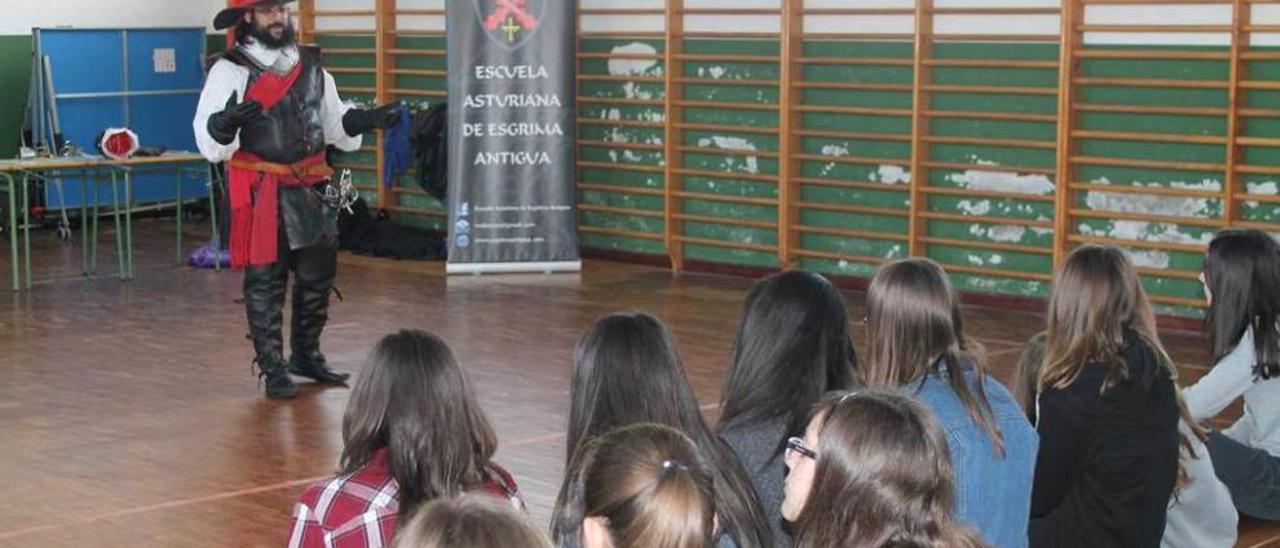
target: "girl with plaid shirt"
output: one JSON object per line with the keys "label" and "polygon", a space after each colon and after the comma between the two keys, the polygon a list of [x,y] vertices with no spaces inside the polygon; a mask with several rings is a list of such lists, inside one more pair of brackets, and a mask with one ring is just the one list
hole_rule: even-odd
{"label": "girl with plaid shirt", "polygon": [[457,361],[443,340],[424,331],[406,330],[385,337],[374,350],[364,371],[351,393],[343,424],[344,448],[337,477],[309,487],[295,507],[289,547],[379,547],[389,545],[399,523],[428,501],[469,491],[486,492],[505,499],[518,508],[524,508],[513,476],[490,459],[497,449],[497,439]]}

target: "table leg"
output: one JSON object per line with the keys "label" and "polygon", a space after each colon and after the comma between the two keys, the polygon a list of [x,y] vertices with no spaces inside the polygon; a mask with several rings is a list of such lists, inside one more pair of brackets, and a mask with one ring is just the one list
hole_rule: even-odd
{"label": "table leg", "polygon": [[120,219],[120,208],[118,196],[118,179],[116,171],[111,170],[111,184],[113,207],[113,215],[117,252],[119,275],[121,280],[127,279],[127,273],[125,264],[124,235]]}
{"label": "table leg", "polygon": [[29,176],[24,174],[21,187],[23,216],[24,224],[23,228],[24,250],[24,288],[28,290],[32,287],[30,238],[30,228],[31,222],[30,215]]}
{"label": "table leg", "polygon": [[82,239],[82,271],[83,275],[88,276],[91,274],[89,233],[88,202],[88,191],[87,186],[92,184],[89,173],[86,169],[81,178],[80,191],[81,204],[80,207],[80,215]]}
{"label": "table leg", "polygon": [[20,275],[21,266],[17,236],[18,229],[17,220],[17,192],[16,181],[10,173],[5,172],[0,174],[7,182],[8,210],[8,225],[11,262],[12,290],[16,292],[21,290]]}
{"label": "table leg", "polygon": [[128,279],[132,280],[134,276],[133,253],[133,237],[131,220],[132,208],[132,170],[126,172],[125,177],[125,230],[126,262],[128,270]]}
{"label": "table leg", "polygon": [[[92,271],[96,276],[97,268],[98,245],[99,239],[100,188],[102,181],[102,172],[95,172],[93,179],[93,204],[92,208],[93,214],[92,221],[91,244],[91,259]],[[83,229],[88,231],[88,226]]]}

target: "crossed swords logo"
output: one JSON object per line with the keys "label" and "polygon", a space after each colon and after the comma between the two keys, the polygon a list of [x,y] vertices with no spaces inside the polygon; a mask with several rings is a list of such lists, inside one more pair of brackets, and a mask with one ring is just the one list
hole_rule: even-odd
{"label": "crossed swords logo", "polygon": [[538,24],[537,19],[527,11],[528,0],[495,0],[495,11],[486,18],[483,25],[486,30],[493,31],[500,28],[504,31],[509,42],[514,41],[516,33],[521,30],[528,32],[533,30]]}

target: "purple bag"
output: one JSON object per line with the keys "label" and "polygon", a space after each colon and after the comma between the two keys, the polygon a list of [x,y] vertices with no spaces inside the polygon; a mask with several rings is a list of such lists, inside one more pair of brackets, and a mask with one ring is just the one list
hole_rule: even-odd
{"label": "purple bag", "polygon": [[225,268],[230,266],[230,254],[228,249],[215,247],[214,241],[211,240],[190,254],[188,261],[188,265],[198,268],[210,268],[221,267]]}

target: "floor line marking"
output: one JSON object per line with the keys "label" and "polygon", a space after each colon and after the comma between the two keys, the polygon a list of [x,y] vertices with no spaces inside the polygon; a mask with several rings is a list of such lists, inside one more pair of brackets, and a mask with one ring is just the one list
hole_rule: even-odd
{"label": "floor line marking", "polygon": [[[29,527],[7,531],[0,531],[0,540],[13,538],[64,527],[89,523],[136,514],[233,498],[312,484],[333,477],[330,475],[291,480],[274,484],[238,489],[197,497],[170,501],[116,511],[75,516],[71,516],[69,520],[64,520],[60,523]],[[508,447],[518,447],[558,439],[566,435],[562,432],[534,436],[518,439],[504,445]]]}

